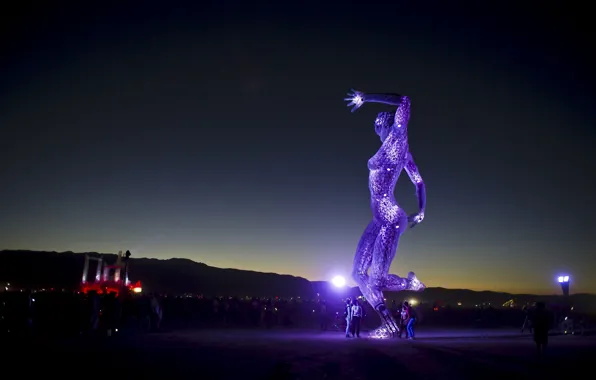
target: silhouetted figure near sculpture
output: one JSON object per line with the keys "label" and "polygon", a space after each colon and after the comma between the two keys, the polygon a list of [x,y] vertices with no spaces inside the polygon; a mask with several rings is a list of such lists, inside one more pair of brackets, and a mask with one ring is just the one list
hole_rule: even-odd
{"label": "silhouetted figure near sculpture", "polygon": [[407,327],[408,315],[407,305],[403,304],[401,304],[398,309],[399,327],[398,337],[401,339],[404,332],[407,339],[409,336],[406,327]]}
{"label": "silhouetted figure near sculpture", "polygon": [[531,315],[531,317],[533,328],[533,334],[537,349],[537,355],[542,356],[548,344],[548,333],[551,327],[551,317],[545,308],[545,304],[541,302],[538,302],[534,311]]}
{"label": "silhouetted figure near sculpture", "polygon": [[531,334],[532,332],[532,325],[531,316],[530,318],[531,311],[530,307],[527,303],[523,308],[522,310],[523,310],[525,314],[525,318],[521,329],[521,333],[524,333],[527,328]]}
{"label": "silhouetted figure near sculpture", "polygon": [[346,328],[345,333],[347,338],[353,336],[352,325],[352,301],[349,297],[346,301],[345,309],[344,313],[346,322]]}
{"label": "silhouetted figure near sculpture", "polygon": [[404,307],[406,311],[406,317],[407,317],[406,321],[407,339],[411,340],[415,339],[415,332],[414,327],[417,321],[417,315],[416,311],[408,302],[404,302]]}
{"label": "silhouetted figure near sculpture", "polygon": [[363,315],[363,309],[358,300],[354,299],[352,306],[351,312],[352,316],[351,322],[352,328],[352,332],[353,336],[360,337],[360,330],[361,322]]}
{"label": "silhouetted figure near sculpture", "polygon": [[328,328],[328,314],[326,301],[321,301],[319,309],[320,315],[320,324],[321,330],[326,331]]}
{"label": "silhouetted figure near sculpture", "polygon": [[[366,299],[381,317],[382,325],[370,333],[373,338],[388,338],[397,335],[399,328],[384,300],[383,290],[396,291],[408,290],[421,291],[426,287],[410,271],[406,279],[389,273],[390,266],[395,256],[400,236],[404,233],[408,226],[413,227],[424,220],[426,200],[425,186],[409,148],[407,130],[410,114],[410,99],[406,96],[391,94],[366,94],[353,90],[346,99],[353,112],[366,103],[381,103],[397,107],[395,112],[380,112],[375,121],[375,130],[383,143],[377,153],[368,161],[369,175],[370,202],[373,217],[359,241],[355,256],[352,275]],[[419,212],[408,217],[406,213],[397,203],[394,196],[395,185],[404,168],[416,188],[419,208]]]}

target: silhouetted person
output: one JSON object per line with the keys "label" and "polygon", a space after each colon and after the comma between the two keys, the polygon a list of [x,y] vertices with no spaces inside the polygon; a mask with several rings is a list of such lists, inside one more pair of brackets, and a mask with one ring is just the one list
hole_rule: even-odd
{"label": "silhouetted person", "polygon": [[116,322],[118,310],[117,309],[117,299],[114,293],[104,294],[103,301],[103,323],[106,329],[108,336],[111,336],[114,329],[116,329]]}
{"label": "silhouetted person", "polygon": [[353,337],[351,322],[352,316],[352,307],[351,309],[352,303],[352,301],[349,297],[346,301],[345,309],[344,314],[346,322],[346,327],[345,334],[346,332],[346,337],[351,337],[351,333]]}
{"label": "silhouetted person", "polygon": [[268,329],[272,328],[274,323],[274,307],[270,298],[266,302],[264,307],[263,320],[265,327]]}
{"label": "silhouetted person", "polygon": [[229,324],[230,320],[230,316],[231,312],[230,308],[230,299],[228,298],[229,299],[224,299],[223,304],[222,312],[223,322],[224,326],[227,326]]}
{"label": "silhouetted person", "polygon": [[328,313],[327,308],[326,301],[321,301],[320,306],[320,325],[322,330],[325,331],[328,329]]}
{"label": "silhouetted person", "polygon": [[523,308],[524,314],[525,312],[525,317],[524,322],[521,329],[521,333],[524,333],[525,329],[528,329],[532,334],[532,325],[531,316],[530,318],[531,311],[528,305],[526,304]]}
{"label": "silhouetted person", "polygon": [[356,337],[360,337],[360,330],[361,320],[363,316],[363,309],[361,305],[359,303],[357,299],[354,299],[351,309],[352,318],[351,320],[352,330],[352,334],[356,336]]}
{"label": "silhouetted person", "polygon": [[161,323],[163,314],[162,313],[162,309],[159,301],[156,296],[157,295],[153,295],[151,298],[151,329],[154,330],[159,330],[160,328]]}
{"label": "silhouetted person", "polygon": [[253,298],[251,303],[250,316],[251,323],[253,327],[258,327],[259,325],[260,313],[260,302],[255,298]]}
{"label": "silhouetted person", "polygon": [[415,310],[412,306],[407,303],[409,302],[404,302],[404,307],[406,308],[407,314],[407,321],[406,328],[408,336],[407,339],[413,340],[415,337],[414,326],[417,320],[417,315]]}
{"label": "silhouetted person", "polygon": [[101,312],[101,300],[99,296],[96,291],[90,291],[88,300],[89,304],[90,312],[89,328],[89,332],[96,333],[99,327],[100,316]]}
{"label": "silhouetted person", "polygon": [[401,338],[404,331],[407,339],[409,337],[406,326],[407,326],[408,314],[407,308],[404,304],[400,304],[398,308],[399,331],[398,337]]}
{"label": "silhouetted person", "polygon": [[26,289],[26,302],[24,311],[25,313],[25,319],[26,323],[25,330],[27,334],[31,334],[33,331],[34,304],[34,300],[32,296],[32,293],[30,289]]}
{"label": "silhouetted person", "polygon": [[531,316],[532,324],[533,326],[534,340],[536,344],[537,350],[538,355],[543,355],[548,343],[548,333],[551,327],[551,321],[549,313],[547,311],[543,302],[538,302],[534,311]]}

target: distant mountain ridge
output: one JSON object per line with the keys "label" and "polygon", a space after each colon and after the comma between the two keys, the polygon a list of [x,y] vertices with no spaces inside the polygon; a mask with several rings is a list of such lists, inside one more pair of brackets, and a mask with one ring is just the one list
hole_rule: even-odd
{"label": "distant mountain ridge", "polygon": [[[130,279],[134,281],[141,280],[145,291],[175,294],[194,293],[208,296],[227,295],[248,296],[246,295],[290,297],[294,296],[309,297],[314,295],[311,283],[304,278],[292,276],[233,269],[225,269],[213,267],[187,259],[175,258],[163,260],[157,259],[131,257],[129,267]],[[80,283],[84,266],[85,254],[97,257],[101,255],[106,263],[113,264],[118,256],[114,254],[59,252],[12,250],[2,250],[0,254],[0,282],[10,282],[22,287],[41,288],[76,288]],[[87,278],[92,279],[95,272],[96,264],[91,262]]]}
{"label": "distant mountain ridge", "polygon": [[[209,266],[203,263],[181,258],[163,259],[137,258],[130,258],[130,277],[132,281],[140,280],[145,291],[174,294],[190,293],[211,296],[225,295],[269,297],[295,297],[314,298],[318,294],[327,299],[361,295],[357,288],[348,288],[338,289],[326,281],[310,281],[304,278],[294,276],[235,269],[225,269]],[[2,250],[0,254],[0,283],[9,282],[21,287],[42,288],[75,288],[80,284],[84,263],[85,253],[14,250]],[[427,302],[438,302],[455,306],[460,302],[462,307],[473,307],[479,305],[499,307],[513,298],[519,304],[541,300],[551,303],[561,303],[561,296],[514,295],[509,293],[460,289],[428,288],[423,292],[386,292],[387,299],[399,302],[408,299]],[[575,294],[570,297],[569,301],[579,306],[584,310],[596,313],[596,295],[586,294]],[[102,256],[108,264],[115,262],[117,256],[113,254],[86,253],[92,256]],[[91,263],[87,277],[92,278],[95,272],[95,264]]]}

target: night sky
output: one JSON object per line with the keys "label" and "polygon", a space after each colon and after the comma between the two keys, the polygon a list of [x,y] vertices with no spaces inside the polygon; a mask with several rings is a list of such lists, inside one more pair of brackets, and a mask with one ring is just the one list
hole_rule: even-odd
{"label": "night sky", "polygon": [[[563,272],[572,276],[572,292],[596,292],[595,215],[594,191],[596,119],[594,84],[594,34],[588,9],[567,9],[562,1],[512,7],[506,0],[467,8],[455,1],[398,4],[344,1],[335,6],[313,1],[279,2],[274,6],[237,5],[227,0],[224,5],[182,6],[175,2],[130,2],[125,6],[98,1],[96,7],[59,2],[2,11],[0,75],[0,249],[115,252],[130,249],[135,257],[188,258],[211,265],[298,275],[313,280],[327,280],[337,273],[349,278],[355,247],[370,218],[367,161],[381,145],[372,125],[377,113],[388,107],[368,103],[352,115],[342,99],[351,87],[365,92],[395,92],[411,96],[410,148],[428,188],[425,222],[403,235],[391,272],[404,276],[411,269],[429,286],[520,292],[560,293],[554,278]],[[395,194],[408,213],[417,212],[415,188],[403,173]]]}

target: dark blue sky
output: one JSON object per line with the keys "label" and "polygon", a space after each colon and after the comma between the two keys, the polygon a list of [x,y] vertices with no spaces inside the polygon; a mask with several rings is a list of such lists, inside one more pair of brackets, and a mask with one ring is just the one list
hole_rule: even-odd
{"label": "dark blue sky", "polygon": [[[318,280],[349,273],[357,242],[370,218],[367,161],[380,146],[372,124],[382,106],[367,105],[352,115],[342,98],[351,87],[367,92],[398,92],[411,96],[410,146],[427,186],[428,202],[425,222],[403,235],[392,272],[403,275],[413,269],[429,286],[548,293],[558,291],[553,279],[560,273],[571,273],[576,291],[596,292],[594,238],[595,114],[593,40],[586,9],[568,9],[559,2],[523,6],[501,1],[469,8],[454,0],[440,6],[430,3],[343,2],[341,7],[306,1],[274,6],[205,5],[192,7],[141,2],[133,6],[53,4],[3,15],[3,58],[0,62],[0,153],[0,248],[114,252],[130,248],[136,257],[185,257],[216,266],[288,273]],[[403,174],[395,194],[408,212],[416,212],[415,189]]]}

